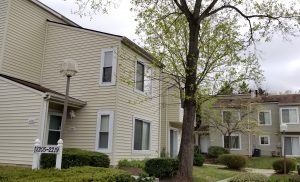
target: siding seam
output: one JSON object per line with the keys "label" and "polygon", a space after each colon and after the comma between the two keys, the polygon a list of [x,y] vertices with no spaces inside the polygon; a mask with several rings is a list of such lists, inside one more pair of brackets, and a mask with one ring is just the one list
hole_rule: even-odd
{"label": "siding seam", "polygon": [[43,73],[45,58],[46,52],[46,48],[48,37],[48,22],[46,22],[45,36],[44,43],[43,56],[42,54],[41,67],[40,80],[40,84],[42,84],[43,80]]}
{"label": "siding seam", "polygon": [[9,22],[9,18],[11,9],[11,0],[8,0],[7,10],[5,23],[4,27],[3,40],[2,48],[0,48],[0,74],[1,72],[2,65],[4,61],[4,51],[6,43],[7,31]]}

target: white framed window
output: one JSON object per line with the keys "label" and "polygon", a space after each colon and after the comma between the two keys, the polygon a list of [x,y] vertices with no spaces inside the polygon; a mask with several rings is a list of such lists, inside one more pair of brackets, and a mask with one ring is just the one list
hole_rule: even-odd
{"label": "white framed window", "polygon": [[100,78],[100,85],[102,86],[106,86],[115,85],[116,77],[116,73],[117,55],[117,49],[115,48],[105,48],[101,50],[101,59]]}
{"label": "white framed window", "polygon": [[297,124],[299,123],[299,119],[298,108],[294,107],[290,107],[292,108],[280,108],[281,123],[292,124]]}
{"label": "white framed window", "polygon": [[230,138],[229,136],[224,136],[223,134],[223,147],[226,148],[230,148],[232,150],[241,150],[241,135],[239,134],[231,134]]}
{"label": "white framed window", "polygon": [[234,121],[240,120],[240,113],[241,112],[237,111],[224,110],[221,112],[222,116],[222,121],[228,123],[230,123]]}
{"label": "white framed window", "polygon": [[271,115],[271,111],[269,110],[267,111],[260,111],[258,114],[258,124],[261,125],[272,125]]}
{"label": "white framed window", "polygon": [[136,62],[135,79],[135,89],[136,91],[150,96],[151,94],[152,96],[152,70],[149,65],[147,65],[144,63],[140,61],[138,61]]}
{"label": "white framed window", "polygon": [[50,145],[57,145],[57,143],[60,138],[61,128],[62,114],[60,113],[56,113],[52,112],[54,113],[49,113],[48,125],[48,129],[47,144]]}
{"label": "white framed window", "polygon": [[138,152],[149,152],[151,147],[151,122],[137,117],[133,117],[133,151]]}
{"label": "white framed window", "polygon": [[106,153],[110,153],[112,150],[112,143],[113,131],[114,113],[113,111],[100,111],[97,113],[97,117],[96,136],[96,151],[98,151]]}
{"label": "white framed window", "polygon": [[262,135],[264,136],[259,136],[259,144],[262,145],[270,145],[270,136],[266,135]]}

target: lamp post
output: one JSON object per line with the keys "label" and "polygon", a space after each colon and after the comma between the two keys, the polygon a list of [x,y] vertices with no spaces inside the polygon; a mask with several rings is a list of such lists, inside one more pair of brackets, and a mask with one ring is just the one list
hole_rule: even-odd
{"label": "lamp post", "polygon": [[283,150],[284,164],[284,174],[286,174],[286,154],[285,139],[285,133],[287,130],[287,124],[283,123],[284,124],[281,124],[280,128],[283,133]]}
{"label": "lamp post", "polygon": [[62,116],[61,126],[60,139],[63,139],[64,129],[65,124],[67,117],[67,111],[69,96],[70,77],[71,78],[73,76],[78,72],[78,66],[76,62],[76,61],[69,59],[65,59],[67,60],[63,60],[63,62],[61,65],[60,73],[64,76],[67,77],[66,91],[65,96],[63,112],[63,118]]}

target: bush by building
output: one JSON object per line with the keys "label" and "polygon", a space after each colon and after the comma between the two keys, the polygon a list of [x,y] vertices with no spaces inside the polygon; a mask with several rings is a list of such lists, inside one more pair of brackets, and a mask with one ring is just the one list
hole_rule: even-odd
{"label": "bush by building", "polygon": [[226,149],[222,147],[218,146],[210,146],[208,150],[208,157],[211,158],[217,158],[221,155],[223,154],[227,154],[228,153]]}
{"label": "bush by building", "polygon": [[[274,170],[277,172],[275,173],[283,174],[284,172],[284,159],[279,159],[275,161],[274,161],[272,165]],[[296,162],[292,159],[287,158],[286,161],[286,173],[289,173],[290,171],[295,170],[296,164]]]}
{"label": "bush by building", "polygon": [[219,156],[218,160],[221,164],[225,165],[230,169],[240,170],[241,169],[245,167],[246,165],[246,157],[242,155],[230,154],[224,154]]}
{"label": "bush by building", "polygon": [[[103,167],[108,168],[110,164],[110,160],[108,156],[108,155],[99,152],[89,151],[79,149],[71,148],[65,148],[64,150],[63,148],[62,163],[62,168],[66,168],[78,166],[86,166]],[[56,155],[54,154],[47,154],[43,153],[41,157],[41,164],[42,168],[51,168],[55,166],[56,160]]]}
{"label": "bush by building", "polygon": [[155,159],[150,159],[146,161],[145,166],[145,172],[149,174],[150,176],[154,176],[158,178],[169,178],[175,176],[178,170],[178,166],[179,164],[177,159],[167,158],[153,158]]}

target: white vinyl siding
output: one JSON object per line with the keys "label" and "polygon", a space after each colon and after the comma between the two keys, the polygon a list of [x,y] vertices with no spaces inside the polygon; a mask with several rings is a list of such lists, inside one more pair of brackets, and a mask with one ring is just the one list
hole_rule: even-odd
{"label": "white vinyl siding", "polygon": [[299,119],[298,108],[280,108],[281,122],[281,123],[292,124],[297,124],[299,123]]}
{"label": "white vinyl siding", "polygon": [[149,65],[147,65],[139,61],[137,61],[136,68],[135,85],[136,92],[137,91],[143,93],[149,96],[153,95],[152,94],[152,81],[153,77],[152,74],[152,70]]}
{"label": "white vinyl siding", "polygon": [[65,23],[59,19],[55,16],[41,8],[29,0],[10,0],[10,6],[9,15],[6,33],[6,38],[4,44],[3,60],[1,68],[1,73],[7,75],[15,77],[31,82],[39,84],[41,80],[41,73],[45,42],[47,25],[47,19],[58,22]]}
{"label": "white vinyl siding", "polygon": [[106,153],[110,153],[112,151],[112,147],[113,129],[114,115],[112,111],[99,111],[97,115],[97,120],[96,139],[96,151],[98,151]]}
{"label": "white vinyl siding", "polygon": [[42,95],[31,91],[22,87],[5,80],[0,77],[0,145],[0,163],[27,165],[32,165],[32,156],[33,144],[34,140],[39,137],[40,122],[42,111],[41,106],[42,108],[43,100]]}
{"label": "white vinyl siding", "polygon": [[115,48],[105,48],[107,49],[102,49],[101,54],[101,59],[100,78],[100,85],[102,86],[106,86],[115,85],[116,75],[117,54],[117,49]]}
{"label": "white vinyl siding", "polygon": [[258,113],[258,117],[259,125],[265,125],[269,126],[267,125],[272,125],[271,116],[271,111],[261,111]]}
{"label": "white vinyl siding", "polygon": [[1,66],[3,57],[4,41],[6,33],[7,25],[8,15],[9,1],[7,0],[1,0],[0,3],[0,74],[1,72]]}
{"label": "white vinyl siding", "polygon": [[[79,71],[75,76],[71,78],[70,91],[70,96],[87,102],[88,104],[79,110],[75,110],[76,116],[72,120],[67,119],[64,136],[64,146],[71,148],[78,148],[95,151],[96,135],[97,113],[100,111],[116,111],[116,87],[105,87],[99,86],[99,74],[101,65],[100,61],[101,57],[100,52],[108,47],[118,47],[120,43],[118,39],[92,32],[80,29],[48,22],[48,31],[46,43],[45,59],[43,69],[42,85],[61,93],[65,93],[65,87],[66,79],[59,74],[59,67],[63,59],[68,58],[77,61],[79,67]],[[108,155],[112,158],[111,154]]]}

